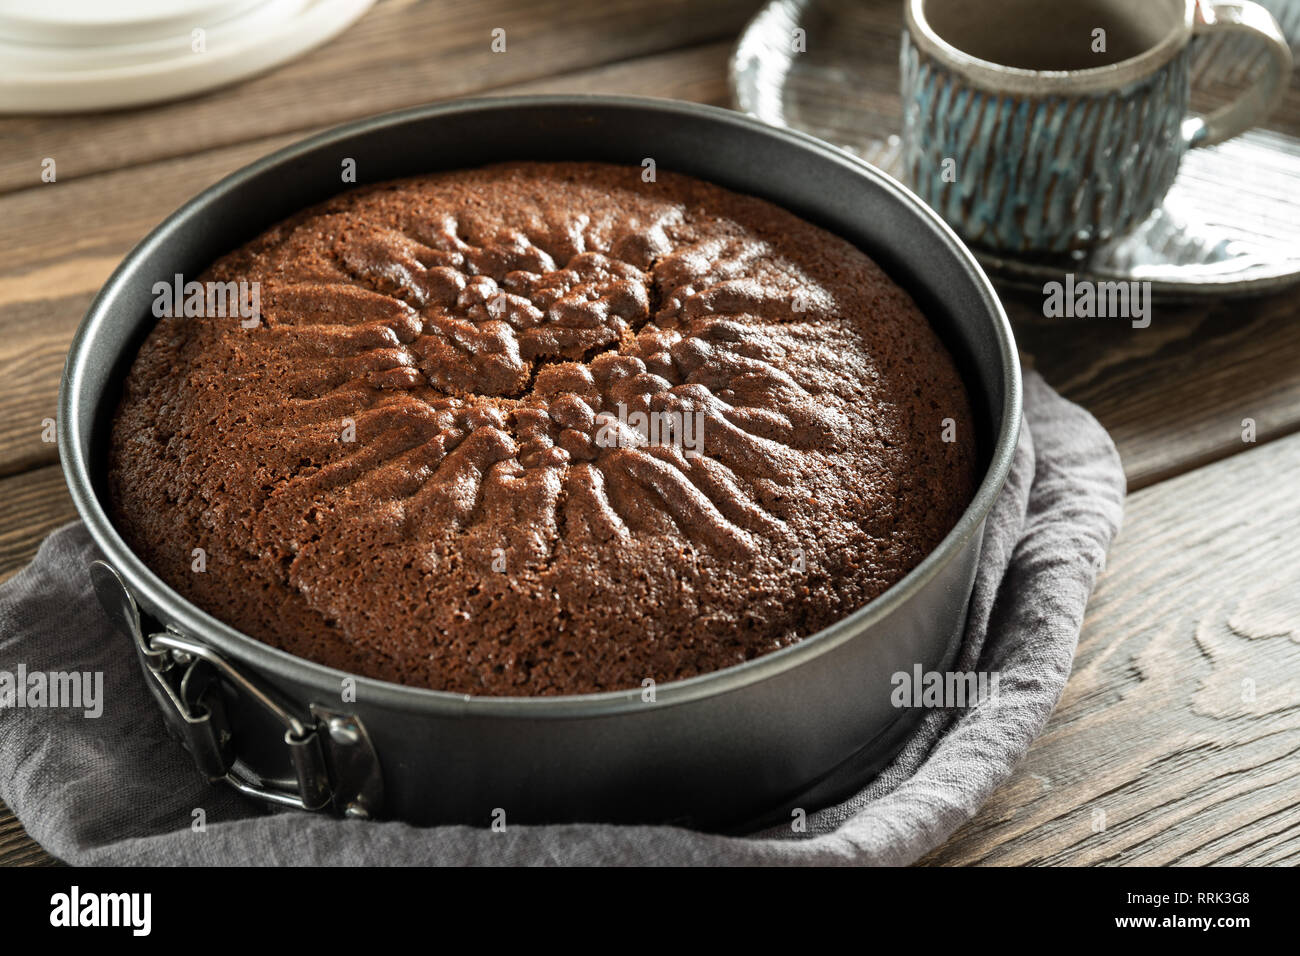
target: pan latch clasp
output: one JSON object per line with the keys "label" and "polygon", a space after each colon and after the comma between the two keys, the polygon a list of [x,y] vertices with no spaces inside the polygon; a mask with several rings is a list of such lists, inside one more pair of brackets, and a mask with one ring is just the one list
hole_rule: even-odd
{"label": "pan latch clasp", "polygon": [[[170,629],[145,635],[137,605],[114,569],[100,560],[91,565],[91,576],[101,603],[116,626],[134,640],[152,692],[171,728],[176,731],[200,770],[211,780],[223,780],[249,796],[278,805],[309,811],[331,811],[351,817],[367,818],[378,814],[382,806],[383,784],[378,758],[361,718],[311,703],[309,716],[301,719],[273,692],[254,681],[209,646]],[[229,715],[230,706],[254,705],[281,729],[293,777],[277,778],[257,773],[242,755],[242,746]]]}

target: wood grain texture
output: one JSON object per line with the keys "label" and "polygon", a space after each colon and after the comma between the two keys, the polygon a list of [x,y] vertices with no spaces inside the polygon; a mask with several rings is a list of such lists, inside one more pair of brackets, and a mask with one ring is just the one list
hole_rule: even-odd
{"label": "wood grain texture", "polygon": [[51,866],[58,865],[58,861],[47,853],[27,835],[18,821],[4,805],[0,803],[0,866]]}
{"label": "wood grain texture", "polygon": [[1119,449],[1131,491],[1242,451],[1244,420],[1252,420],[1259,442],[1278,439],[1300,428],[1300,294],[1294,287],[1263,298],[1184,305],[1154,302],[1150,327],[1137,329],[1123,319],[1043,319],[1041,298],[1004,290],[1003,296],[1023,356],[1062,394],[1088,408],[1110,432]]}
{"label": "wood grain texture", "polygon": [[1295,435],[1159,484],[1128,497],[1124,528],[1111,549],[1106,569],[1090,605],[1072,675],[1048,727],[1010,779],[972,820],[924,862],[935,864],[1043,864],[1246,865],[1300,863],[1300,604],[1300,508],[1296,507],[1300,435]]}
{"label": "wood grain texture", "polygon": [[[436,100],[488,92],[505,92],[532,81],[734,37],[760,4],[757,0],[657,0],[603,0],[599,3],[573,3],[568,0],[474,0],[384,0],[331,43],[262,77],[194,98],[133,110],[89,115],[0,118],[0,193],[41,184],[42,159],[54,158],[60,182],[101,172],[230,146],[283,133],[333,125],[354,118]],[[505,29],[506,51],[492,51],[492,30]],[[642,88],[654,95],[673,95],[649,85]]]}
{"label": "wood grain texture", "polygon": [[7,580],[29,563],[45,537],[52,531],[77,517],[59,465],[52,465],[0,479],[0,584]]}

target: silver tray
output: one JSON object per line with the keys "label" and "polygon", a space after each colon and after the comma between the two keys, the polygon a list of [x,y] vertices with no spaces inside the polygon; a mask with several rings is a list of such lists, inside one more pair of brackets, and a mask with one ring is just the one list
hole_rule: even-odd
{"label": "silver tray", "polygon": [[[1190,151],[1163,206],[1133,232],[1078,258],[1014,259],[974,250],[983,265],[998,278],[1016,284],[1038,284],[1068,271],[1095,280],[1149,280],[1152,290],[1168,297],[1258,293],[1300,281],[1300,140],[1275,129],[1256,129],[1219,146]],[[902,22],[902,0],[774,0],[758,13],[743,32],[732,55],[729,78],[734,107],[771,124],[810,133],[902,180],[898,62]],[[1248,52],[1230,44],[1204,45],[1197,55],[1193,103],[1204,106],[1233,94],[1254,68]],[[1300,38],[1300,0],[1266,0],[1295,46]],[[802,30],[803,52],[795,52],[795,30]]]}

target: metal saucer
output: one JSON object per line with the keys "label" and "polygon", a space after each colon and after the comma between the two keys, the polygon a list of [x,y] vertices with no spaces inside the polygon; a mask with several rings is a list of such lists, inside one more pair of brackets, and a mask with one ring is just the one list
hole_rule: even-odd
{"label": "metal saucer", "polygon": [[[1134,231],[1079,258],[1015,259],[973,250],[987,271],[1015,285],[1037,285],[1068,272],[1097,281],[1150,281],[1152,290],[1170,299],[1260,293],[1300,281],[1300,140],[1275,129],[1257,129],[1218,146],[1188,152],[1164,205]],[[750,21],[733,51],[728,75],[734,107],[766,122],[811,133],[901,179],[898,63],[902,22],[902,0],[773,0]],[[1206,46],[1198,55],[1193,104],[1228,96],[1250,68],[1231,47]],[[1295,45],[1300,36],[1300,0],[1267,0]]]}

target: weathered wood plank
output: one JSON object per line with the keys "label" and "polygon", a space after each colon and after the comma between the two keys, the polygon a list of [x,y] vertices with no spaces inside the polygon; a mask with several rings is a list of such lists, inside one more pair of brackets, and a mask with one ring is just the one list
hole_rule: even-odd
{"label": "weathered wood plank", "polygon": [[1048,728],[1013,775],[976,817],[926,861],[937,864],[1254,864],[1294,862],[1300,850],[1300,662],[1300,509],[1296,509],[1297,474],[1300,470],[1300,434],[1188,473],[1128,497],[1126,520],[1089,608],[1072,676]]}
{"label": "weathered wood plank", "polygon": [[[734,37],[759,5],[758,0],[665,0],[651,5],[641,0],[604,0],[600,3],[572,3],[567,0],[479,0],[467,4],[447,0],[388,0],[377,5],[352,27],[324,47],[263,76],[195,98],[132,110],[75,116],[0,117],[0,193],[41,184],[42,160],[54,158],[60,182],[99,172],[209,151],[281,134],[337,124],[353,118],[440,99],[509,90],[532,81]],[[505,52],[492,51],[493,29],[505,29]]]}
{"label": "weathered wood plank", "polygon": [[1252,420],[1258,444],[1300,430],[1300,294],[1293,288],[1261,298],[1178,305],[1154,302],[1149,328],[1134,328],[1124,319],[1043,319],[1041,297],[1008,292],[1004,297],[1021,350],[1055,388],[1093,413],[1110,432],[1120,451],[1131,491],[1253,447],[1242,439],[1246,419]]}
{"label": "weathered wood plank", "polygon": [[26,834],[21,825],[4,804],[0,804],[0,866],[48,866],[57,865],[58,861],[48,854]]}
{"label": "weathered wood plank", "polygon": [[59,465],[52,465],[0,479],[0,583],[11,577],[29,563],[43,540],[52,531],[77,517]]}

